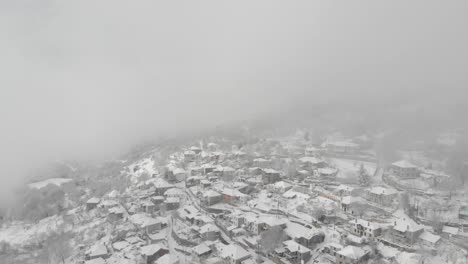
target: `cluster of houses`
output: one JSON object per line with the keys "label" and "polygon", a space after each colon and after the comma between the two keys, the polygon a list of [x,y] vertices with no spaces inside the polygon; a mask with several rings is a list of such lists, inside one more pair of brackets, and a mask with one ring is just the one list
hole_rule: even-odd
{"label": "cluster of houses", "polygon": [[[447,225],[443,226],[442,235],[401,209],[401,195],[408,189],[402,188],[408,180],[430,179],[435,182],[441,182],[447,176],[428,169],[423,169],[405,160],[396,162],[385,168],[379,168],[369,176],[379,177],[380,181],[365,185],[340,181],[337,177],[341,167],[328,160],[327,155],[347,156],[361,153],[364,139],[353,141],[327,141],[319,145],[313,145],[302,142],[274,139],[249,144],[220,147],[227,142],[210,143],[184,148],[168,157],[165,166],[155,168],[160,172],[126,190],[127,199],[95,197],[88,200],[85,207],[88,212],[97,212],[116,225],[118,232],[106,241],[100,241],[88,248],[84,255],[87,264],[113,263],[111,258],[136,259],[147,264],[186,263],[187,258],[196,262],[246,264],[267,262],[272,260],[276,263],[306,263],[319,260],[325,263],[364,263],[378,256],[370,245],[377,243],[403,251],[414,251],[418,248],[435,250],[443,241],[443,236],[458,236],[458,228]],[[468,219],[468,209],[460,209],[460,217]],[[270,237],[274,239],[265,243]]]}

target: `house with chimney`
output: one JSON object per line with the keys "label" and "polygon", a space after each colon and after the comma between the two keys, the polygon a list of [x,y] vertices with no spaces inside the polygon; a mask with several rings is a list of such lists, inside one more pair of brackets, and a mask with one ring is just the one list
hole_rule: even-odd
{"label": "house with chimney", "polygon": [[357,219],[349,221],[350,227],[350,231],[355,235],[362,237],[370,238],[374,238],[380,236],[382,233],[382,228],[378,225],[369,221],[363,220],[364,219],[359,219],[355,218]]}
{"label": "house with chimney", "polygon": [[405,245],[411,245],[418,241],[419,237],[424,231],[424,226],[417,223],[406,215],[401,217],[394,221],[393,225],[390,229],[390,234],[393,241],[400,244]]}

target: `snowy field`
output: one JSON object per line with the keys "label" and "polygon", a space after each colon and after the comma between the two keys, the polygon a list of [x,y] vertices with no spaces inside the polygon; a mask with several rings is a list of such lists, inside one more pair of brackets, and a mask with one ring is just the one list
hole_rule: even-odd
{"label": "snowy field", "polygon": [[358,174],[361,164],[363,164],[365,169],[370,175],[374,175],[374,173],[377,167],[375,163],[347,159],[333,158],[328,158],[329,162],[339,170],[337,175],[337,179],[341,179],[347,181],[357,181],[358,177]]}

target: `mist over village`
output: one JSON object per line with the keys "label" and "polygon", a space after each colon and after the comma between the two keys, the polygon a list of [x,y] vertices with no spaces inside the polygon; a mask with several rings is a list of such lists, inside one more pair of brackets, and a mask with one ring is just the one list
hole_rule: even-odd
{"label": "mist over village", "polygon": [[466,34],[468,3],[432,1],[353,2],[297,1],[97,1],[17,1],[0,1],[0,121],[0,264],[425,264],[468,264],[468,87],[468,38]]}

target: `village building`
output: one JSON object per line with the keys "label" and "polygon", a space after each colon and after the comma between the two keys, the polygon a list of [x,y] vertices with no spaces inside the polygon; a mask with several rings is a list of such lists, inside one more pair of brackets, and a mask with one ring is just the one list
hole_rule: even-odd
{"label": "village building", "polygon": [[327,163],[323,160],[315,157],[311,157],[305,156],[307,157],[300,158],[299,160],[301,168],[307,170],[313,170],[319,168],[323,168],[327,166]]}
{"label": "village building", "polygon": [[364,199],[360,197],[350,196],[346,196],[341,199],[341,208],[346,212],[355,215],[362,213],[363,209],[367,207],[368,207],[367,203]]}
{"label": "village building", "polygon": [[329,254],[331,256],[335,257],[334,261],[335,259],[336,261],[336,253],[342,250],[344,247],[343,245],[336,243],[332,243],[334,242],[330,243],[329,243],[324,246],[323,252]]}
{"label": "village building", "polygon": [[110,221],[116,221],[122,219],[124,216],[125,212],[124,208],[120,207],[114,207],[110,209],[109,208],[109,213],[108,217]]}
{"label": "village building", "polygon": [[296,263],[306,262],[310,259],[311,255],[311,250],[301,245],[293,240],[288,240],[283,242],[284,247],[285,251],[284,254],[289,261]]}
{"label": "village building", "polygon": [[184,156],[184,161],[187,162],[194,162],[196,159],[196,155],[197,155],[194,151],[190,150],[186,150],[186,152],[185,150],[183,154]]}
{"label": "village building", "polygon": [[227,188],[225,188],[222,190],[223,200],[225,203],[234,203],[245,202],[248,196],[245,194],[240,192],[239,190],[235,189]]}
{"label": "village building", "polygon": [[97,207],[101,200],[98,198],[94,197],[90,199],[86,202],[86,210],[91,210]]}
{"label": "village building", "polygon": [[200,187],[204,189],[207,188],[211,187],[212,186],[212,182],[206,179],[202,179],[199,184]]}
{"label": "village building", "polygon": [[144,212],[150,214],[151,214],[156,210],[156,206],[152,201],[148,200],[143,200],[139,202],[139,208],[138,212]]}
{"label": "village building", "polygon": [[105,259],[109,257],[109,253],[107,248],[104,244],[100,243],[97,243],[90,247],[90,248],[85,254],[86,259],[89,260],[100,258],[101,258]]}
{"label": "village building", "polygon": [[391,169],[390,169],[392,174],[397,176],[401,178],[416,178],[420,176],[420,172],[417,166],[405,160],[400,160],[402,161],[395,162],[391,164]]}
{"label": "village building", "polygon": [[305,247],[310,248],[314,248],[318,244],[323,242],[325,238],[325,234],[321,231],[308,228],[300,224],[295,223],[291,222],[287,222],[287,226],[284,230],[288,236],[296,242]]}
{"label": "village building", "polygon": [[356,193],[356,189],[350,186],[345,185],[341,184],[340,185],[336,187],[334,193],[341,197],[346,196],[351,196],[355,194]]}
{"label": "village building", "polygon": [[459,208],[459,213],[458,213],[460,221],[461,220],[468,220],[468,206],[466,205],[464,205]]}
{"label": "village building", "polygon": [[387,206],[391,205],[398,197],[398,191],[392,189],[379,186],[375,186],[377,187],[371,187],[371,188],[367,190],[366,197],[369,201],[380,205]]}
{"label": "village building", "polygon": [[202,150],[201,148],[196,146],[192,146],[191,148],[190,146],[190,151],[192,151],[196,154],[198,155],[199,154],[203,151]]}
{"label": "village building", "polygon": [[367,263],[367,261],[369,257],[369,251],[367,251],[361,248],[354,246],[346,246],[346,247],[336,253],[336,264],[356,264]]}
{"label": "village building", "polygon": [[202,239],[202,240],[207,241],[205,240],[213,241],[217,240],[219,238],[220,232],[219,228],[215,225],[211,223],[208,223],[200,228],[199,232]]}
{"label": "village building", "polygon": [[262,180],[264,184],[272,184],[280,180],[280,172],[277,171],[273,169],[263,169],[262,172]]}
{"label": "village building", "polygon": [[240,246],[235,244],[231,244],[229,245],[217,245],[217,247],[216,247],[219,252],[220,257],[226,261],[231,264],[242,264],[242,262],[250,258],[251,258],[251,254]]}
{"label": "village building", "polygon": [[179,263],[179,259],[178,256],[171,254],[165,254],[154,262],[154,264],[177,264]]}
{"label": "village building", "polygon": [[210,247],[209,247],[204,243],[201,244],[193,248],[192,249],[192,254],[197,257],[200,258],[208,257],[210,255],[212,251]]}
{"label": "village building", "polygon": [[391,236],[393,240],[397,243],[405,245],[411,245],[415,243],[424,230],[424,226],[418,224],[413,220],[406,216],[404,216],[394,221],[394,225],[391,228]]}
{"label": "village building", "polygon": [[287,182],[283,181],[279,181],[273,184],[273,188],[276,192],[283,193],[284,193],[289,190],[293,187],[293,185]]}
{"label": "village building", "polygon": [[382,234],[382,230],[380,226],[374,223],[361,219],[354,219],[356,220],[352,220],[348,223],[351,225],[351,232],[356,235],[361,236],[368,238],[374,238],[379,236]]}
{"label": "village building", "polygon": [[163,226],[167,224],[166,221],[161,218],[153,218],[145,214],[141,213],[137,214],[135,214],[130,217],[130,221],[133,223],[142,230],[144,230],[147,234],[154,233],[159,230],[161,230]]}
{"label": "village building", "polygon": [[164,192],[164,196],[168,198],[173,197],[181,198],[185,196],[185,192],[181,189],[177,188],[171,188]]}
{"label": "village building", "polygon": [[120,241],[116,242],[112,244],[112,248],[116,251],[121,251],[130,246],[130,242],[129,244],[127,241]]}
{"label": "village building", "polygon": [[431,233],[427,231],[423,231],[419,237],[419,239],[422,245],[429,247],[435,248],[440,242],[441,241],[441,237],[437,235]]}
{"label": "village building", "polygon": [[152,264],[161,257],[169,253],[169,250],[164,246],[160,244],[151,244],[140,248],[140,253],[142,256],[144,260],[145,264]]}
{"label": "village building", "polygon": [[174,210],[178,208],[179,208],[180,204],[180,198],[176,197],[168,197],[164,202],[164,203],[166,210]]}
{"label": "village building", "polygon": [[206,177],[205,176],[197,175],[195,176],[193,176],[186,178],[185,183],[186,187],[191,187],[197,185],[199,185],[201,180],[206,179]]}
{"label": "village building", "polygon": [[339,171],[335,168],[326,167],[324,168],[318,168],[315,172],[316,176],[317,176],[323,179],[334,179],[338,172]]}
{"label": "village building", "polygon": [[223,195],[213,190],[209,190],[203,193],[203,198],[202,203],[207,206],[210,206],[220,202],[223,201],[224,197]]}
{"label": "village building", "polygon": [[154,185],[155,189],[155,194],[159,196],[162,196],[168,190],[172,188],[174,188],[174,186],[163,179],[161,178],[156,178],[150,182]]}

